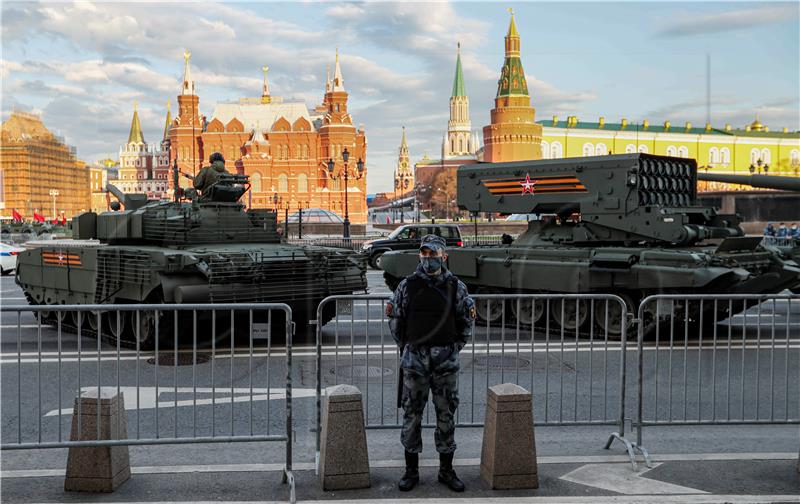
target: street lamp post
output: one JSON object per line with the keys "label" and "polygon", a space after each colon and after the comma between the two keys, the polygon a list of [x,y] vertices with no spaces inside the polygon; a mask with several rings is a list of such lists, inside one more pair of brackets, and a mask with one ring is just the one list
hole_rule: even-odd
{"label": "street lamp post", "polygon": [[49,194],[53,199],[53,219],[57,219],[56,206],[56,199],[58,195],[59,197],[59,191],[55,189],[50,189]]}
{"label": "street lamp post", "polygon": [[[349,181],[348,168],[349,152],[346,147],[342,153],[342,157],[344,164],[344,177],[345,185],[344,189],[345,209],[345,216],[343,224],[343,238],[348,239],[350,238],[350,229],[348,195],[348,179]],[[335,161],[331,158],[328,162],[329,177],[333,180],[338,180],[342,175],[341,171],[338,175],[334,175],[335,167]],[[363,178],[364,164],[363,160],[359,158],[357,162],[357,173],[356,180]]]}

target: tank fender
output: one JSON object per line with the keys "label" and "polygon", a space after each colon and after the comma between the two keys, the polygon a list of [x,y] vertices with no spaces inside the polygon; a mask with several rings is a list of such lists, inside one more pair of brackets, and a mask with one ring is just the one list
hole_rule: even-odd
{"label": "tank fender", "polygon": [[208,281],[200,275],[161,275],[160,280],[165,303],[175,303],[175,291],[179,286],[196,285],[207,285]]}

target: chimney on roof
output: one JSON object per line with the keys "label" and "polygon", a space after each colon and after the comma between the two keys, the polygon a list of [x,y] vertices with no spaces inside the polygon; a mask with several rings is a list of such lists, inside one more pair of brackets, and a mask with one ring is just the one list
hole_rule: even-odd
{"label": "chimney on roof", "polygon": [[668,120],[664,122],[664,129],[665,131],[669,131],[671,124]]}
{"label": "chimney on roof", "polygon": [[598,123],[599,127],[599,128],[603,128],[605,124],[605,119],[602,115],[601,117],[600,115]]}
{"label": "chimney on roof", "polygon": [[625,129],[628,125],[628,122],[627,118],[622,118],[621,121],[621,129]]}
{"label": "chimney on roof", "polygon": [[712,128],[710,121],[705,124],[705,130],[706,132],[710,132]]}
{"label": "chimney on roof", "polygon": [[692,123],[688,121],[685,124],[685,128],[686,132],[690,131],[692,128]]}
{"label": "chimney on roof", "polygon": [[732,126],[729,124],[725,124],[725,131],[732,131]]}
{"label": "chimney on roof", "polygon": [[552,118],[552,126],[555,127],[558,125],[558,117],[557,115],[553,115]]}
{"label": "chimney on roof", "polygon": [[650,124],[649,121],[650,120],[645,119],[643,122],[643,129],[647,130],[648,129]]}
{"label": "chimney on roof", "polygon": [[789,132],[788,127],[783,127],[782,131],[783,133],[787,133]]}

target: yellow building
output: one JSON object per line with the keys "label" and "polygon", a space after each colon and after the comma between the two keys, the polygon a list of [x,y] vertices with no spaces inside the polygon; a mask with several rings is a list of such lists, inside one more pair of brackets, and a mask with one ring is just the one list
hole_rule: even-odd
{"label": "yellow building", "polygon": [[6,122],[2,124],[0,138],[0,216],[11,216],[15,210],[29,221],[35,212],[49,219],[65,217],[69,219],[78,213],[89,210],[91,204],[90,195],[89,168],[76,157],[75,149],[47,129],[38,116],[14,110]]}
{"label": "yellow building", "polygon": [[[542,152],[544,158],[574,157],[639,152],[696,159],[700,169],[722,173],[748,174],[752,172],[791,176],[800,176],[800,132],[790,132],[785,128],[781,131],[771,131],[757,119],[743,129],[735,129],[728,125],[721,129],[715,128],[708,124],[703,127],[696,127],[689,123],[674,126],[668,121],[655,126],[646,120],[636,124],[624,118],[618,123],[607,123],[603,117],[591,122],[583,121],[572,115],[564,121],[555,116],[550,120],[538,121],[543,128]],[[710,183],[703,189],[710,190],[723,188]]]}

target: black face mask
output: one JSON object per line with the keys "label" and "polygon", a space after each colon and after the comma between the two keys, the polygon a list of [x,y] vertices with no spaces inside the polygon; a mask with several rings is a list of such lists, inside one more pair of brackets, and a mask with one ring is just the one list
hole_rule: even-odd
{"label": "black face mask", "polygon": [[441,270],[443,263],[443,257],[422,257],[420,260],[424,271],[428,274],[433,274]]}

